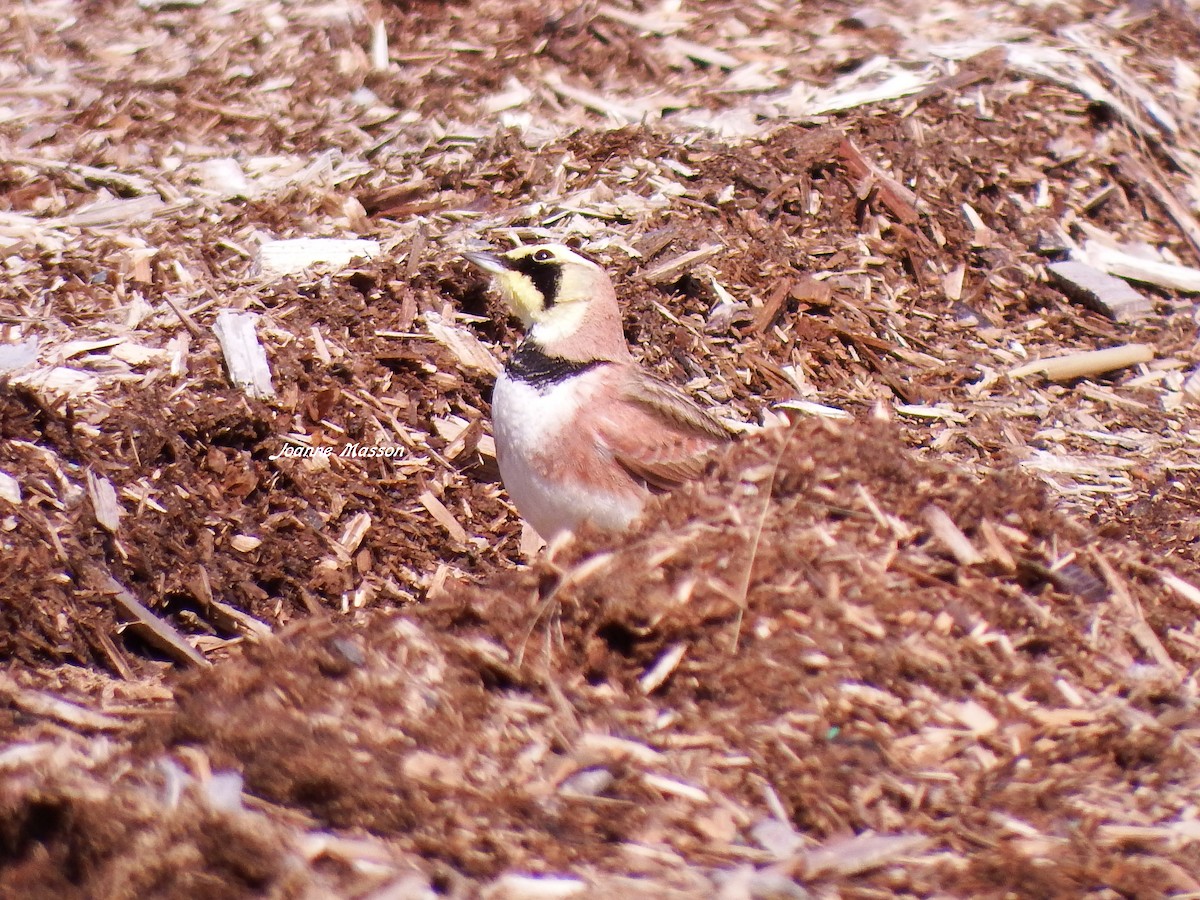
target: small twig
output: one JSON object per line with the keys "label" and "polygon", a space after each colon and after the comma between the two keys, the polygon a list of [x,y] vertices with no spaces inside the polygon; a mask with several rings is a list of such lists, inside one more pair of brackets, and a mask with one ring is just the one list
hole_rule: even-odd
{"label": "small twig", "polygon": [[753,536],[751,540],[747,561],[735,601],[738,608],[730,650],[731,654],[737,651],[743,619],[748,603],[748,595],[752,573],[760,546],[766,518],[779,469],[786,451],[798,427],[799,420],[791,423],[773,463],[771,473],[759,512]]}
{"label": "small twig", "polygon": [[1015,368],[1008,373],[1010,378],[1019,378],[1041,373],[1050,381],[1069,381],[1078,378],[1092,376],[1150,361],[1154,358],[1154,348],[1145,344],[1128,344],[1101,350],[1076,352],[1062,356],[1034,361]]}
{"label": "small twig", "polygon": [[1093,554],[1093,558],[1104,577],[1113,596],[1124,609],[1132,621],[1128,629],[1130,635],[1141,650],[1149,656],[1176,680],[1183,678],[1184,670],[1170,655],[1146,620],[1140,605],[1130,592],[1124,581],[1108,561],[1098,552]]}
{"label": "small twig", "polygon": [[164,294],[162,298],[165,303],[176,315],[192,337],[199,339],[204,338],[204,333],[188,313],[176,304],[169,296]]}
{"label": "small twig", "polygon": [[856,182],[869,178],[874,180],[879,190],[879,197],[885,207],[903,223],[907,225],[916,225],[921,219],[917,208],[918,198],[913,192],[866,158],[849,138],[841,140],[838,150],[839,157],[846,170]]}

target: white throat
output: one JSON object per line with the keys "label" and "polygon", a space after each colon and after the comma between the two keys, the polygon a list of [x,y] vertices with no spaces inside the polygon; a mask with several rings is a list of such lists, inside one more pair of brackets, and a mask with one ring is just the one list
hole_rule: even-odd
{"label": "white throat", "polygon": [[529,335],[543,347],[552,347],[572,337],[582,326],[587,304],[582,302],[572,302],[555,307],[540,321],[534,323],[529,329]]}

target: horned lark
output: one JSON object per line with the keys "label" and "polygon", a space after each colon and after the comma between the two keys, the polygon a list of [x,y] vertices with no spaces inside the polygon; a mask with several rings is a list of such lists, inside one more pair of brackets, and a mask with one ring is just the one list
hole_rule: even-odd
{"label": "horned lark", "polygon": [[467,260],[496,277],[501,293],[528,331],[497,380],[493,397],[493,430],[502,481],[521,515],[546,539],[589,522],[607,529],[624,529],[639,515],[652,493],[668,490],[700,475],[711,452],[731,437],[727,429],[680,390],[643,370],[634,360],[624,336],[616,295],[608,276],[598,265],[562,245],[522,246],[502,254],[466,253]]}

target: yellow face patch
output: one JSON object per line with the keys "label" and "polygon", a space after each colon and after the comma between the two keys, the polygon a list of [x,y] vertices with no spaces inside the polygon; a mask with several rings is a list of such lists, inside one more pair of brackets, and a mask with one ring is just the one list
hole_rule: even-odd
{"label": "yellow face patch", "polygon": [[538,320],[545,309],[545,300],[541,292],[537,289],[529,276],[514,270],[507,270],[497,274],[497,280],[502,293],[513,312],[527,326]]}

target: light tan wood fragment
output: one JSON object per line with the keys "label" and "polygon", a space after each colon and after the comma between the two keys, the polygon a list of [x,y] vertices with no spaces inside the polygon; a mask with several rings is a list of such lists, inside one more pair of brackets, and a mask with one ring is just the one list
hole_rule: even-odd
{"label": "light tan wood fragment", "polygon": [[1100,350],[1075,352],[1062,356],[1033,361],[1011,370],[1008,375],[1013,378],[1021,378],[1040,373],[1052,381],[1065,381],[1102,374],[1152,360],[1154,356],[1154,349],[1150,345],[1134,343]]}
{"label": "light tan wood fragment", "polygon": [[929,505],[924,508],[922,515],[931,532],[951,553],[961,566],[971,566],[983,563],[985,558],[978,552],[969,539],[957,526],[946,512],[937,506]]}

